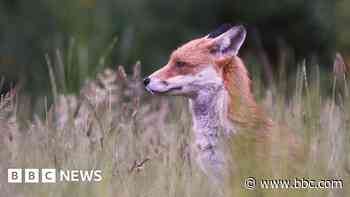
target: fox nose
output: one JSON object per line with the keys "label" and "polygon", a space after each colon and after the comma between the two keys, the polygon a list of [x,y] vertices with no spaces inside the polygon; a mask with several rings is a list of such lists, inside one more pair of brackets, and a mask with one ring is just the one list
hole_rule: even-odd
{"label": "fox nose", "polygon": [[148,77],[144,78],[143,82],[146,87],[150,82],[150,79],[151,78]]}

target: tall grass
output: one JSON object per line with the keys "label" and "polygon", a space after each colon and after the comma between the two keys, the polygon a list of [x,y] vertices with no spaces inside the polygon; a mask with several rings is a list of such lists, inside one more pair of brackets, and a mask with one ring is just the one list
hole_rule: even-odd
{"label": "tall grass", "polygon": [[[22,96],[10,93],[1,97],[0,112],[0,170],[1,174],[0,185],[0,196],[20,197],[25,196],[83,196],[132,196],[217,196],[218,186],[212,186],[205,175],[199,170],[192,157],[192,139],[191,122],[186,100],[179,98],[151,97],[144,92],[141,81],[141,65],[137,62],[131,75],[127,76],[122,66],[114,70],[107,69],[97,75],[97,79],[86,82],[78,95],[62,93],[56,87],[62,78],[58,78],[48,59],[53,88],[54,102],[52,106],[42,102],[46,107],[44,118],[37,116],[23,124],[17,118],[23,107],[17,98]],[[302,166],[298,166],[303,173],[300,178],[307,177],[311,178],[340,179],[344,181],[344,189],[296,190],[268,190],[258,189],[254,191],[248,190],[243,187],[244,178],[255,175],[262,169],[268,169],[273,172],[279,164],[265,161],[252,159],[253,155],[246,154],[246,147],[234,151],[242,156],[234,167],[235,176],[231,185],[221,186],[227,195],[244,196],[305,196],[309,197],[332,196],[350,196],[349,182],[350,178],[350,108],[349,95],[344,93],[348,86],[345,78],[332,78],[332,96],[323,96],[326,91],[322,89],[327,82],[322,81],[317,66],[315,72],[307,72],[303,64],[296,75],[294,93],[292,98],[286,98],[284,92],[289,90],[277,88],[259,101],[274,120],[289,127],[291,131],[299,135],[306,146],[307,156]],[[69,169],[102,169],[103,181],[96,183],[81,183],[61,182],[54,184],[8,184],[6,177],[8,168],[44,168]],[[275,178],[284,178],[280,173],[276,170]],[[275,146],[283,145],[276,142]]]}

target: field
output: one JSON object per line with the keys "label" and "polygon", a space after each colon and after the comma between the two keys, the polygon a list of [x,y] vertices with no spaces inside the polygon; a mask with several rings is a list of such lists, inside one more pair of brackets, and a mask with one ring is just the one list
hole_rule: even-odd
{"label": "field", "polygon": [[[301,64],[292,81],[294,89],[283,83],[277,85],[269,91],[260,85],[260,79],[253,74],[253,84],[257,99],[274,121],[283,124],[301,138],[306,147],[306,157],[303,165],[297,167],[302,173],[297,178],[320,179],[343,179],[343,188],[323,189],[263,189],[249,190],[244,187],[244,179],[253,176],[258,180],[273,178],[279,179],[294,178],[282,165],[295,162],[287,160],[280,163],[271,162],[268,157],[256,160],[246,152],[250,144],[230,144],[241,160],[236,162],[234,173],[228,175],[229,184],[217,186],[210,184],[191,157],[191,143],[192,139],[191,120],[186,99],[180,98],[157,97],[147,94],[143,89],[141,81],[141,66],[138,62],[133,68],[133,72],[127,76],[122,67],[104,70],[93,80],[87,81],[78,95],[60,93],[57,89],[60,80],[51,69],[51,82],[53,97],[52,106],[44,96],[40,101],[44,114],[37,113],[31,118],[25,117],[26,99],[17,88],[1,97],[0,112],[0,196],[23,197],[30,196],[34,197],[45,196],[51,197],[64,196],[85,197],[94,196],[105,197],[109,196],[132,197],[218,196],[218,192],[226,196],[270,196],[341,197],[350,196],[350,100],[348,83],[345,78],[328,73],[324,77],[316,66],[309,66],[308,72],[305,65]],[[71,169],[101,169],[103,178],[101,182],[58,182],[54,184],[7,184],[7,168],[42,168]],[[259,172],[267,170],[273,173],[258,177]],[[276,150],[284,145],[277,142],[273,146]]]}

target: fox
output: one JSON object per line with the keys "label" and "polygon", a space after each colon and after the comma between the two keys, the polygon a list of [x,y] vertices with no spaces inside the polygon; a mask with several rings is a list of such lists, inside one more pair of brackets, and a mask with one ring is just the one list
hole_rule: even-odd
{"label": "fox", "polygon": [[[188,98],[190,111],[192,115],[192,119],[194,135],[194,144],[197,162],[202,170],[216,182],[222,180],[227,168],[227,161],[222,147],[220,138],[234,138],[237,133],[248,131],[252,131],[256,139],[264,144],[273,142],[271,135],[273,128],[275,124],[258,105],[253,95],[251,88],[251,81],[247,70],[242,60],[238,55],[238,53],[246,39],[247,31],[243,25],[225,25],[203,37],[192,40],[181,46],[171,53],[169,61],[163,67],[147,77],[143,79],[145,89],[152,94],[159,95],[163,95],[182,96]],[[290,146],[297,146],[297,142],[288,134],[284,136],[288,138]]]}

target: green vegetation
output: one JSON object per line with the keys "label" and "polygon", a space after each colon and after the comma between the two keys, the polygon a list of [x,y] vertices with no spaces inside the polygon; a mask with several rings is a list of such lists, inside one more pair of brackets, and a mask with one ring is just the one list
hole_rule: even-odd
{"label": "green vegetation", "polygon": [[[50,91],[49,80],[49,74],[45,59],[45,53],[55,60],[57,50],[61,51],[61,55],[66,66],[72,66],[70,71],[74,73],[67,76],[72,90],[77,91],[87,77],[93,78],[97,71],[101,71],[100,57],[104,55],[110,44],[117,38],[117,42],[104,62],[103,66],[112,67],[119,64],[129,65],[138,60],[143,62],[143,72],[148,73],[163,65],[174,47],[194,38],[208,33],[224,23],[245,24],[248,29],[248,39],[242,52],[257,57],[259,64],[265,64],[260,55],[262,51],[267,53],[267,59],[278,72],[281,49],[288,49],[292,58],[288,60],[288,75],[294,71],[296,63],[304,59],[308,61],[318,60],[322,69],[329,67],[336,50],[341,52],[347,62],[349,51],[348,23],[349,17],[348,2],[339,0],[335,1],[323,0],[312,1],[296,0],[267,0],[258,2],[254,0],[221,0],[217,1],[207,0],[191,0],[171,2],[160,0],[133,0],[129,1],[111,0],[98,1],[94,0],[37,0],[33,2],[22,0],[1,0],[0,5],[0,69],[0,74],[6,78],[6,87],[10,86],[17,82],[21,84],[26,92],[32,96],[45,95]],[[125,70],[130,71],[131,67],[127,66]]]}

